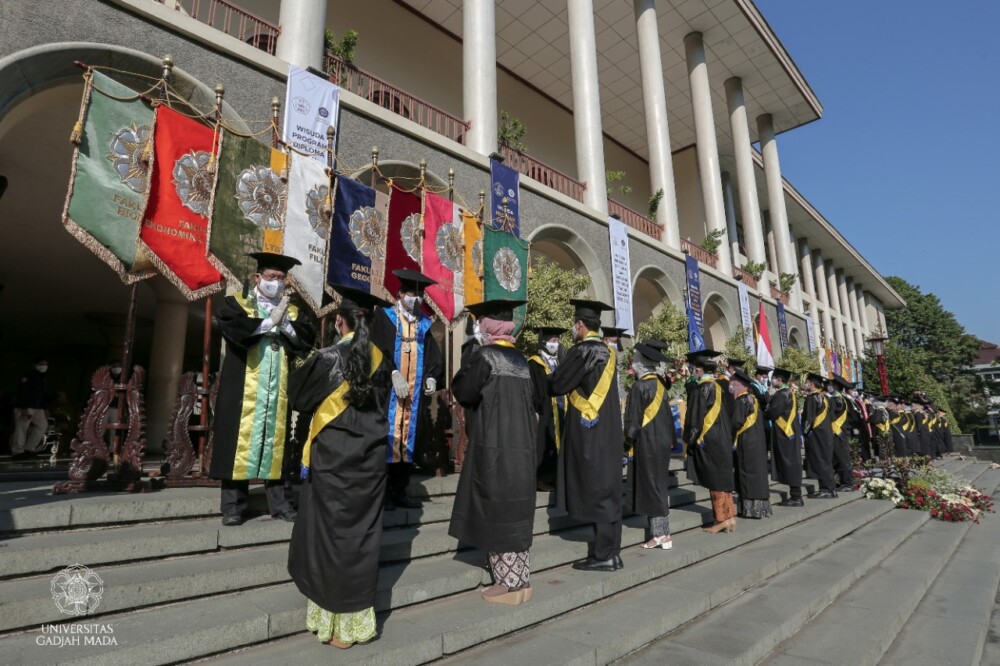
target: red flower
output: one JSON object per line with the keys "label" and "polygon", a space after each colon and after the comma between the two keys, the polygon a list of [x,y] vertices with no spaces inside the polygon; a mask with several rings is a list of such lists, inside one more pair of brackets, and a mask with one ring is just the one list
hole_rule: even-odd
{"label": "red flower", "polygon": [[930,513],[931,513],[931,516],[935,517],[939,514],[938,513],[937,509],[932,509]]}

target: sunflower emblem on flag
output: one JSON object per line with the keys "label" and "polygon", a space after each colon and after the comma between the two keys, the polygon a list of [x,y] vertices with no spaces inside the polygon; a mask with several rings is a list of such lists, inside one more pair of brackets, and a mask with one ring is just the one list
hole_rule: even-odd
{"label": "sunflower emblem on flag", "polygon": [[172,174],[176,192],[182,205],[199,215],[206,216],[211,199],[214,182],[214,173],[207,169],[211,155],[206,151],[191,151],[178,159],[175,163]]}
{"label": "sunflower emblem on flag", "polygon": [[385,219],[375,207],[365,206],[353,212],[349,222],[349,230],[352,241],[358,251],[366,257],[380,261],[385,259],[385,243],[387,231]]}
{"label": "sunflower emblem on flag", "polygon": [[408,255],[411,259],[419,264],[421,257],[421,236],[420,221],[421,215],[418,213],[414,213],[405,218],[402,222],[400,233],[403,246]]}
{"label": "sunflower emblem on flag", "polygon": [[325,240],[329,237],[332,211],[323,209],[330,192],[330,188],[326,185],[319,184],[310,189],[306,196],[306,210],[309,222],[311,227],[319,237]]}
{"label": "sunflower emblem on flag", "polygon": [[504,247],[498,250],[494,256],[493,261],[493,267],[494,275],[498,282],[506,291],[515,292],[520,288],[522,277],[522,272],[521,267],[515,254],[510,248]]}
{"label": "sunflower emblem on flag", "polygon": [[109,146],[110,153],[105,157],[112,163],[112,167],[122,183],[138,194],[144,194],[147,190],[147,179],[149,167],[149,156],[146,152],[148,147],[151,133],[151,127],[147,125],[137,125],[133,122],[130,126],[122,128],[113,134]]}
{"label": "sunflower emblem on flag", "polygon": [[287,187],[269,166],[254,165],[241,172],[237,179],[236,196],[240,208],[245,218],[259,227],[275,230],[282,229],[282,212],[285,206]]}
{"label": "sunflower emblem on flag", "polygon": [[441,262],[445,267],[454,272],[460,272],[463,266],[464,256],[464,250],[461,231],[453,224],[444,224],[438,230],[435,241],[436,251]]}

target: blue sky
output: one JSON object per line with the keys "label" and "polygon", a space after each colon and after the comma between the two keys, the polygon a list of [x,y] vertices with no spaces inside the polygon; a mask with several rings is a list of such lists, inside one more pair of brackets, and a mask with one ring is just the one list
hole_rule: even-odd
{"label": "blue sky", "polygon": [[1000,279],[997,272],[1000,231],[996,202],[1000,188],[1000,0],[835,0],[756,0],[757,4],[824,105],[823,119],[779,136],[779,147],[783,173],[883,275],[898,275],[927,292],[936,293],[970,333],[1000,343]]}

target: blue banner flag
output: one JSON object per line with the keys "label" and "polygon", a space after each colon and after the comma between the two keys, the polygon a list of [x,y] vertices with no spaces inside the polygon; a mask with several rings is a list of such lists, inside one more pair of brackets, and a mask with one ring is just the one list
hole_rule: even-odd
{"label": "blue banner flag", "polygon": [[788,345],[788,328],[786,314],[784,304],[779,300],[776,304],[780,344],[783,351]]}
{"label": "blue banner flag", "polygon": [[[328,283],[348,286],[368,292],[372,291],[372,259],[384,259],[385,247],[385,222],[383,214],[376,209],[376,191],[367,185],[343,176],[337,176],[330,238],[327,277]],[[379,230],[381,230],[381,244],[379,240]]]}
{"label": "blue banner flag", "polygon": [[519,207],[519,172],[495,160],[491,160],[491,205],[490,224],[493,229],[509,232],[520,238]]}
{"label": "blue banner flag", "polygon": [[700,269],[697,259],[690,255],[686,255],[687,312],[688,324],[689,352],[705,350],[704,330],[700,286]]}

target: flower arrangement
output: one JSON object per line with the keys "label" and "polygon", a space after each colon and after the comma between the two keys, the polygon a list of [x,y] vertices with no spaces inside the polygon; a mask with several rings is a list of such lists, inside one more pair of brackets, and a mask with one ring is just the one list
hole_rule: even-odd
{"label": "flower arrangement", "polygon": [[899,491],[894,481],[890,479],[885,479],[884,478],[867,478],[862,481],[861,488],[864,497],[868,499],[888,499],[898,506],[903,499],[903,495]]}
{"label": "flower arrangement", "polygon": [[860,487],[867,499],[890,499],[898,508],[928,511],[932,518],[950,522],[971,521],[978,524],[981,513],[994,511],[994,503],[991,497],[942,469],[929,465],[925,459],[912,460],[899,458],[891,458],[876,466],[868,462],[855,472],[861,479]]}

